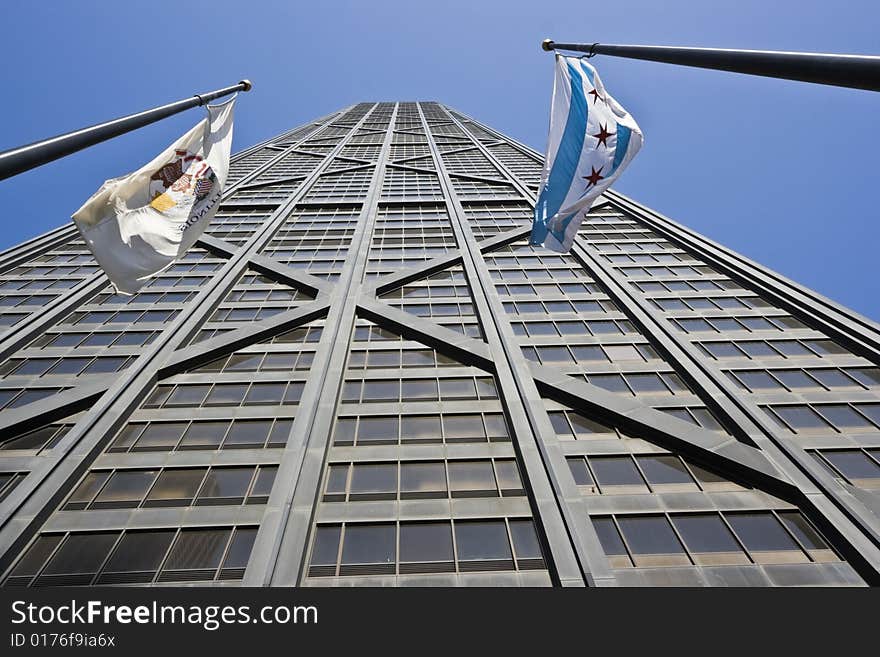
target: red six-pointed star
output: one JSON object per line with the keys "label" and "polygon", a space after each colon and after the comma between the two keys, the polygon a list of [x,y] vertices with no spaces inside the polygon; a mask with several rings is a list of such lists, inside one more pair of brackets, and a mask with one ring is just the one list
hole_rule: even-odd
{"label": "red six-pointed star", "polygon": [[605,103],[605,99],[600,95],[598,91],[594,88],[587,94],[595,96],[594,97],[594,106],[596,102],[596,101],[601,100]]}
{"label": "red six-pointed star", "polygon": [[589,182],[588,183],[587,188],[597,184],[601,180],[605,178],[603,176],[599,175],[604,167],[600,167],[598,171],[593,167],[591,165],[591,174],[588,176],[582,177]]}
{"label": "red six-pointed star", "polygon": [[607,138],[617,133],[611,133],[607,131],[606,124],[600,124],[600,133],[592,135],[594,137],[598,139],[597,147],[600,143],[601,144],[607,147]]}

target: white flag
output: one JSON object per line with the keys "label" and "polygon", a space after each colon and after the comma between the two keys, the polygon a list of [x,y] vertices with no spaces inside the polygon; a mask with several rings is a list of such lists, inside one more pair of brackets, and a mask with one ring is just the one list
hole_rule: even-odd
{"label": "white flag", "polygon": [[72,217],[96,259],[118,292],[132,294],[138,291],[150,277],[163,270],[188,251],[205,229],[216,212],[228,174],[233,131],[234,98],[224,103],[207,107],[208,116],[143,168],[122,177],[108,180]]}
{"label": "white flag", "polygon": [[643,136],[634,118],[607,93],[596,70],[582,58],[557,55],[548,144],[539,197],[536,203],[531,242],[559,252],[569,251],[579,227],[594,201],[617,179],[642,146]]}

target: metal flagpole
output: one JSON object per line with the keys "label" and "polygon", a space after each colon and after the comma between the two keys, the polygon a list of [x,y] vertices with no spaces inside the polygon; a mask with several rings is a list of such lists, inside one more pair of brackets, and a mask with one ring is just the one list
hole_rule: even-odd
{"label": "metal flagpole", "polygon": [[68,133],[9,150],[0,153],[0,181],[47,163],[83,149],[197,106],[201,106],[211,101],[238,91],[251,91],[252,83],[248,80],[242,80],[238,84],[203,94],[196,94],[192,97]]}
{"label": "metal flagpole", "polygon": [[561,50],[583,52],[591,56],[598,54],[668,63],[687,66],[720,70],[844,87],[880,91],[880,56],[724,49],[659,46],[557,43],[547,38],[542,44],[544,51]]}

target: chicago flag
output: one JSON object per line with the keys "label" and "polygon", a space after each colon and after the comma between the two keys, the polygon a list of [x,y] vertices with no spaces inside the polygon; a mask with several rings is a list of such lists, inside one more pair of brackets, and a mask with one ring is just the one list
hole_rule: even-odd
{"label": "chicago flag", "polygon": [[530,242],[558,252],[567,252],[571,247],[579,227],[594,201],[617,179],[642,146],[643,135],[634,118],[607,93],[596,70],[583,58],[567,57],[557,54],[548,143],[539,196],[536,206]]}

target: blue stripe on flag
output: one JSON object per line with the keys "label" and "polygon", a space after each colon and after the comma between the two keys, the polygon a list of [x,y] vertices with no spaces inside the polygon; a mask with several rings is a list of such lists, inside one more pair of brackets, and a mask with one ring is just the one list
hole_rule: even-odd
{"label": "blue stripe on flag", "polygon": [[619,123],[617,125],[617,141],[611,169],[609,177],[613,174],[620,165],[626,155],[629,145],[631,133],[631,129]]}
{"label": "blue stripe on flag", "polygon": [[547,234],[546,222],[557,213],[569,191],[581,157],[586,131],[588,109],[581,74],[569,61],[567,64],[570,76],[571,98],[566,125],[546,185],[542,190],[535,207],[535,217],[531,239],[532,244],[542,244]]}

